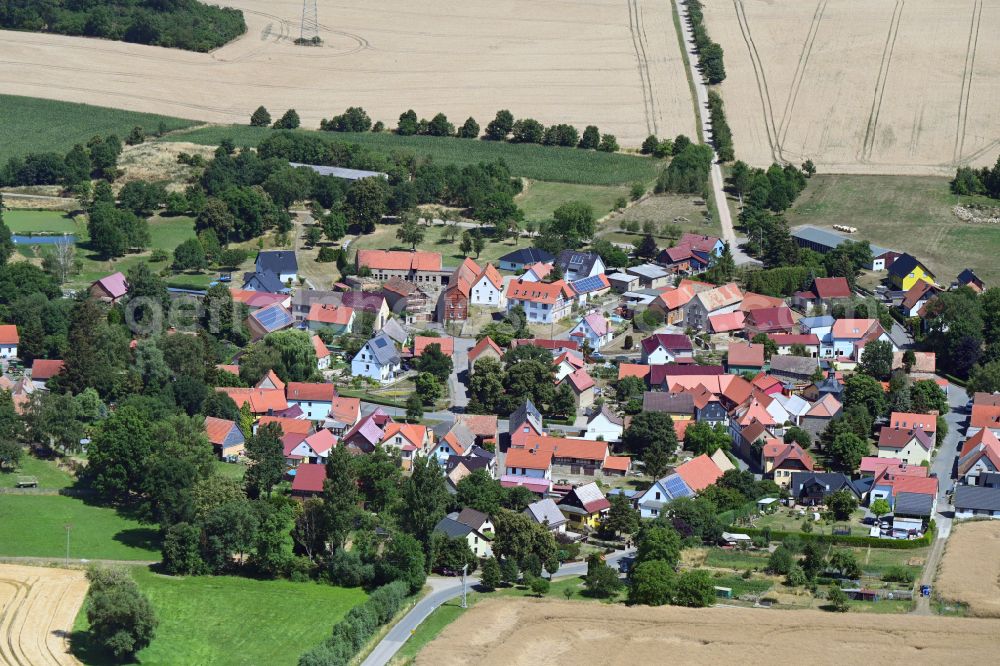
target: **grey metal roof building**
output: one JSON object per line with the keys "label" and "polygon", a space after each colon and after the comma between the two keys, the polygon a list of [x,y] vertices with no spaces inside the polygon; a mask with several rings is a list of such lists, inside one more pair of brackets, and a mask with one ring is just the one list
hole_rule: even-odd
{"label": "grey metal roof building", "polygon": [[289,164],[294,168],[304,167],[309,169],[322,176],[330,176],[346,180],[353,181],[371,177],[378,177],[387,179],[388,175],[382,172],[370,171],[328,166],[312,165],[290,162]]}
{"label": "grey metal roof building", "polygon": [[894,505],[893,512],[895,516],[930,517],[933,510],[935,496],[919,493],[901,492],[896,495]]}
{"label": "grey metal roof building", "polygon": [[438,534],[443,534],[450,538],[465,538],[474,529],[469,526],[464,524],[453,518],[446,516],[440,520],[434,528],[433,533]]}
{"label": "grey metal roof building", "polygon": [[957,513],[970,513],[974,511],[1000,512],[1000,488],[996,488],[979,486],[959,485],[954,492],[953,503]]}
{"label": "grey metal roof building", "polygon": [[[809,226],[805,226],[792,231],[791,235],[800,247],[805,247],[824,254],[846,242],[855,240],[827,230]],[[870,245],[873,257],[878,257],[890,251],[889,249],[874,245]]]}

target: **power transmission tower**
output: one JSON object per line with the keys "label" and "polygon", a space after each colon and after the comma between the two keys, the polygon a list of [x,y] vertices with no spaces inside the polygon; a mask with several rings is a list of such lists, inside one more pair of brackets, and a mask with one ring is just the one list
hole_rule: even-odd
{"label": "power transmission tower", "polygon": [[300,41],[312,41],[318,39],[319,28],[318,19],[317,0],[303,0],[302,18],[300,36]]}

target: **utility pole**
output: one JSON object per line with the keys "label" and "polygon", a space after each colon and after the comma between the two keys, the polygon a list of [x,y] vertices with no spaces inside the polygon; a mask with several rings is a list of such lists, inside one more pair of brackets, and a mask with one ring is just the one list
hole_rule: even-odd
{"label": "utility pole", "polygon": [[313,40],[317,38],[319,32],[318,17],[318,13],[316,0],[303,0],[302,20],[300,31],[300,40],[304,42]]}
{"label": "utility pole", "polygon": [[466,579],[468,567],[468,564],[464,564],[462,572],[462,601],[461,608],[466,609],[467,607],[467,588]]}

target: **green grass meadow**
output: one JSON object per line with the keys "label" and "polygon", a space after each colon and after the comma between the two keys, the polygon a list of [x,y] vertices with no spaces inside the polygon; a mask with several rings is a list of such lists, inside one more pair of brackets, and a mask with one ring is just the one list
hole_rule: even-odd
{"label": "green grass meadow", "polygon": [[60,211],[46,210],[28,210],[8,209],[3,212],[3,220],[13,234],[31,234],[45,232],[52,234],[59,233],[76,234],[85,233],[86,225]]}
{"label": "green grass meadow", "polygon": [[[333,625],[353,607],[363,602],[367,595],[360,589],[346,589],[311,582],[299,583],[281,580],[267,581],[236,577],[214,576],[178,578],[156,574],[143,567],[134,567],[133,574],[143,592],[149,597],[160,621],[153,643],[137,655],[137,662],[143,666],[165,666],[203,664],[218,666],[294,666],[303,652],[321,642],[329,635]],[[100,665],[113,663],[103,654],[92,649],[87,642],[85,608],[81,608],[74,630],[72,651],[86,665]]]}
{"label": "green grass meadow", "polygon": [[66,553],[66,524],[70,525],[70,558],[75,560],[84,559],[99,559],[153,561],[160,558],[158,529],[154,526],[142,525],[137,521],[120,514],[113,509],[86,504],[83,500],[63,495],[34,495],[0,494],[0,556],[22,557],[63,558]]}
{"label": "green grass meadow", "polygon": [[1000,264],[995,260],[1000,251],[1000,229],[995,225],[979,225],[961,221],[952,212],[952,206],[961,203],[980,204],[991,207],[1000,207],[1000,202],[983,197],[961,197],[950,193],[948,177],[825,175],[820,174],[810,179],[806,189],[786,216],[790,226],[807,224],[825,228],[840,224],[858,227],[856,237],[886,248],[909,252],[928,265],[941,283],[947,285],[966,267],[971,268],[988,284],[996,284],[1000,279]]}
{"label": "green grass meadow", "polygon": [[168,131],[194,126],[196,121],[152,114],[139,113],[96,106],[9,95],[0,95],[0,162],[5,162],[11,157],[31,153],[48,152],[67,153],[76,143],[85,143],[95,135],[117,134],[123,141],[134,126],[141,126],[149,133],[156,132],[162,122]]}
{"label": "green grass meadow", "polygon": [[19,468],[15,472],[5,468],[0,473],[0,488],[11,488],[15,487],[18,477],[23,476],[35,477],[38,482],[38,487],[42,489],[61,489],[71,486],[74,480],[70,474],[58,467],[55,461],[44,460],[28,455],[23,455]]}
{"label": "green grass meadow", "polygon": [[523,192],[514,200],[525,213],[525,219],[539,222],[551,219],[553,211],[567,201],[581,201],[591,205],[597,218],[601,218],[613,210],[618,199],[629,196],[630,186],[614,186],[582,185],[556,182],[530,181]]}
{"label": "green grass meadow", "polygon": [[[387,154],[398,151],[410,152],[420,156],[428,156],[439,163],[463,166],[486,161],[504,160],[515,175],[538,180],[595,185],[629,185],[638,181],[649,183],[654,180],[661,163],[650,158],[618,153],[613,154],[569,148],[428,136],[399,136],[392,133],[330,133],[322,133],[328,140],[362,145],[376,153]],[[225,138],[232,139],[237,145],[254,147],[273,133],[271,129],[235,125],[203,127],[170,135],[164,140],[187,142],[205,145],[217,145]]]}

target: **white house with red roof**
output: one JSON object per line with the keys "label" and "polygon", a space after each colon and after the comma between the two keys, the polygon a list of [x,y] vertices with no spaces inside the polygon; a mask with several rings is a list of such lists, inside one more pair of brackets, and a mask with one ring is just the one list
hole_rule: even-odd
{"label": "white house with red roof", "polygon": [[506,291],[507,305],[507,311],[519,306],[524,309],[528,321],[534,323],[553,323],[568,316],[576,294],[563,279],[551,283],[535,282],[529,282],[519,279],[508,283]]}
{"label": "white house with red roof", "polygon": [[329,369],[331,364],[331,355],[329,350],[326,345],[318,335],[311,336],[311,341],[314,351],[316,357],[317,367],[320,370]]}
{"label": "white house with red roof", "polygon": [[929,462],[935,447],[937,424],[935,415],[896,412],[892,412],[887,426],[883,426],[879,434],[878,447],[878,457],[897,458],[911,465],[919,465],[924,462]]}
{"label": "white house with red roof", "polygon": [[978,485],[979,476],[986,473],[1000,473],[1000,440],[993,431],[988,428],[984,428],[967,439],[961,448],[957,467],[958,479],[968,485]]}
{"label": "white house with red roof", "polygon": [[18,354],[19,335],[17,325],[0,325],[0,358],[7,359],[16,358]]}
{"label": "white house with red roof", "polygon": [[559,384],[567,383],[573,391],[578,410],[590,407],[594,402],[594,392],[595,382],[589,375],[584,368],[580,368],[562,379]]}
{"label": "white house with red roof", "polygon": [[555,370],[555,380],[557,384],[570,374],[584,367],[585,365],[582,355],[574,351],[566,351],[556,357],[553,362]]}
{"label": "white house with red roof", "polygon": [[504,463],[504,472],[501,477],[501,485],[505,487],[522,486],[538,494],[545,495],[552,489],[551,473],[553,450],[540,450],[523,448],[513,449],[508,450]]}
{"label": "white house with red roof", "polygon": [[569,334],[571,338],[581,342],[586,342],[595,352],[612,341],[614,333],[609,321],[604,315],[598,312],[591,312],[580,319]]}
{"label": "white house with red roof", "polygon": [[417,424],[409,424],[392,422],[385,425],[381,445],[399,451],[404,469],[409,469],[414,459],[431,451],[434,443],[433,432],[429,427]]}
{"label": "white house with red roof", "polygon": [[330,415],[331,405],[337,394],[334,384],[326,383],[289,382],[286,386],[286,400],[290,406],[297,406],[301,408],[306,419],[313,421],[323,421]]}
{"label": "white house with red roof", "polygon": [[318,303],[313,303],[306,317],[307,328],[311,331],[327,330],[336,336],[351,332],[355,318],[355,312],[353,308],[347,306]]}
{"label": "white house with red roof", "polygon": [[693,358],[693,347],[689,338],[682,334],[655,334],[641,340],[640,344],[642,356],[642,363],[648,365],[659,365],[676,362],[681,358]]}
{"label": "white house with red roof", "polygon": [[292,449],[287,457],[299,459],[306,463],[324,464],[332,448],[337,445],[338,439],[333,433],[326,429],[322,429],[308,436]]}
{"label": "white house with red roof", "polygon": [[551,262],[547,263],[538,262],[526,267],[525,271],[518,279],[528,282],[540,282],[546,278],[552,271],[554,267]]}
{"label": "white house with red roof", "polygon": [[503,278],[492,264],[488,263],[473,281],[470,294],[470,304],[480,306],[499,308],[505,307],[506,303],[503,287]]}
{"label": "white house with red roof", "polygon": [[[875,340],[892,342],[877,319],[841,319],[835,321],[831,329],[829,347],[821,338],[821,356],[844,357],[859,360],[864,347],[867,343]],[[898,348],[893,344],[893,352]]]}

